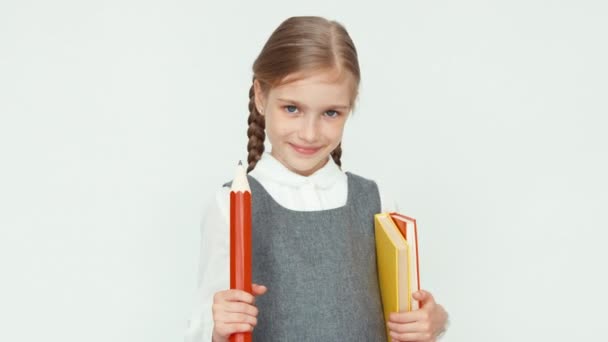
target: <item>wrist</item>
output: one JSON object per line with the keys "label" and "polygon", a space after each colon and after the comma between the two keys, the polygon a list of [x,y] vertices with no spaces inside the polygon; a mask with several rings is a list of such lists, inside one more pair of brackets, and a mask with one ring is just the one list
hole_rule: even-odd
{"label": "wrist", "polygon": [[212,338],[211,337],[211,342],[227,342],[228,339],[224,338],[220,336],[216,333],[215,329],[213,329]]}
{"label": "wrist", "polygon": [[441,330],[437,333],[436,337],[437,339],[441,339],[445,334],[450,324],[450,321],[449,316],[446,312],[446,320]]}

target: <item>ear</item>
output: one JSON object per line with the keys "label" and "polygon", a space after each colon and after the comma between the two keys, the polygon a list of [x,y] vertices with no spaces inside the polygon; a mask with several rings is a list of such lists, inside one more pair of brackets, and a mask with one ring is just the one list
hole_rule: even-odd
{"label": "ear", "polygon": [[258,80],[256,80],[258,79],[254,80],[254,87],[255,105],[258,111],[261,115],[264,115],[265,101],[266,100],[265,95],[261,88],[261,86]]}

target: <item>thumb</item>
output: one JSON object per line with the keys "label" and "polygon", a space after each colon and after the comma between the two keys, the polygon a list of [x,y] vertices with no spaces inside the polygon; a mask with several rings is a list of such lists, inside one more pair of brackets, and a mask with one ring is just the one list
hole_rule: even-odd
{"label": "thumb", "polygon": [[420,302],[420,306],[422,307],[432,303],[434,303],[434,299],[432,295],[428,292],[424,290],[420,290],[413,293],[412,296],[414,299]]}
{"label": "thumb", "polygon": [[267,289],[266,286],[260,285],[254,283],[253,285],[252,283],[252,294],[255,296],[261,295],[265,293],[266,293]]}

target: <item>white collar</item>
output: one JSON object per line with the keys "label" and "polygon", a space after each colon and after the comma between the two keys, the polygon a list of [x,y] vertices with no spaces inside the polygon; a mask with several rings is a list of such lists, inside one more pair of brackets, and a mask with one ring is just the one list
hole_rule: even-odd
{"label": "white collar", "polygon": [[328,161],[325,165],[310,176],[302,176],[290,170],[268,152],[264,152],[254,168],[250,174],[262,183],[269,181],[293,187],[298,187],[308,183],[312,183],[318,188],[329,188],[337,181],[346,176],[330,156]]}

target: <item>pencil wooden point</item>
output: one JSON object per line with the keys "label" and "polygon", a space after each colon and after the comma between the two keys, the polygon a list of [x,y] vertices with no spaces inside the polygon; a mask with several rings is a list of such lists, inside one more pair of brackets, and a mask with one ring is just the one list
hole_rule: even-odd
{"label": "pencil wooden point", "polygon": [[250,187],[247,178],[247,174],[245,169],[241,161],[239,161],[239,164],[236,169],[236,173],[232,183],[231,190],[232,191],[236,192],[241,191],[243,192],[248,191],[250,192]]}

